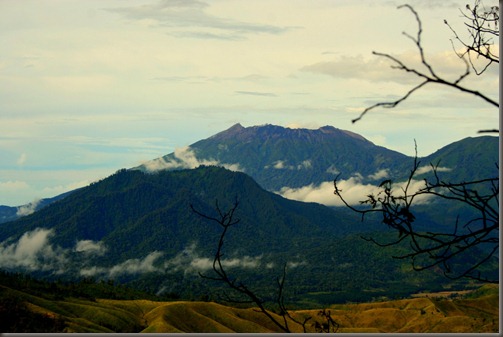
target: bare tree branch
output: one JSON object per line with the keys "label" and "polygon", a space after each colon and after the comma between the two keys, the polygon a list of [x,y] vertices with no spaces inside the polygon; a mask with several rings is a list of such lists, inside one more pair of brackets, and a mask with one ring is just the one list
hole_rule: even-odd
{"label": "bare tree branch", "polygon": [[282,322],[277,320],[265,307],[266,301],[262,299],[246,285],[237,279],[233,279],[229,276],[224,268],[222,261],[224,239],[227,232],[230,227],[239,223],[240,219],[235,219],[235,213],[239,205],[237,198],[232,206],[226,213],[221,210],[217,200],[214,206],[219,216],[210,216],[195,209],[193,205],[190,206],[193,212],[203,218],[212,222],[216,222],[222,229],[217,248],[213,262],[213,270],[217,277],[209,276],[199,273],[200,276],[207,279],[222,282],[226,284],[232,289],[238,293],[245,296],[248,300],[231,299],[228,295],[227,298],[230,302],[241,303],[255,303],[261,312],[283,332],[291,332],[289,325],[289,320],[303,327],[304,332],[306,332],[306,324],[312,317],[307,318],[302,322],[298,321],[291,316],[284,303],[284,288],[286,277],[286,263],[283,269],[283,273],[282,277],[277,279],[278,292],[276,302],[279,309],[279,314],[282,318]]}
{"label": "bare tree branch", "polygon": [[[338,176],[334,181],[334,192],[347,207],[362,215],[362,221],[367,213],[380,213],[382,217],[382,223],[398,232],[398,239],[387,243],[378,242],[372,238],[363,238],[380,246],[385,247],[396,245],[405,240],[409,241],[411,252],[393,257],[400,259],[411,259],[414,270],[423,270],[438,266],[443,269],[445,276],[452,279],[458,279],[463,277],[470,278],[485,282],[498,282],[498,280],[486,277],[480,273],[480,267],[491,261],[498,251],[499,245],[499,183],[499,177],[456,183],[446,182],[439,178],[438,165],[431,164],[434,177],[432,181],[424,179],[424,186],[416,191],[409,190],[420,164],[417,158],[417,148],[413,166],[404,188],[397,194],[393,183],[390,179],[384,180],[379,186],[380,192],[368,195],[366,200],[359,202],[364,208],[351,206],[344,198],[343,192],[338,186]],[[454,223],[449,233],[447,223],[444,232],[427,232],[417,230],[414,225],[415,217],[412,211],[412,205],[418,197],[436,198],[440,200],[447,200],[466,205],[475,214],[463,224],[459,224],[459,219]],[[481,257],[476,261],[465,266],[463,270],[454,272],[452,266],[456,258],[464,256],[479,247],[484,247],[486,250],[480,250]]]}
{"label": "bare tree branch", "polygon": [[[416,19],[418,26],[417,34],[415,37],[405,32],[403,34],[414,42],[419,54],[422,65],[426,68],[426,72],[410,67],[397,58],[389,54],[374,51],[373,54],[377,56],[386,58],[392,62],[391,68],[401,70],[415,75],[421,79],[421,83],[412,88],[398,99],[394,101],[377,103],[367,108],[356,118],[352,120],[352,124],[360,120],[370,111],[378,107],[389,108],[394,108],[411,96],[411,94],[430,83],[443,85],[477,97],[494,106],[499,108],[499,102],[480,92],[480,91],[468,88],[460,84],[470,73],[470,65],[476,74],[480,75],[488,68],[491,63],[495,62],[499,63],[499,57],[492,53],[490,48],[493,40],[485,38],[484,33],[493,31],[490,29],[486,29],[485,25],[492,22],[497,28],[497,23],[499,18],[498,9],[494,7],[488,12],[480,16],[475,8],[471,12],[474,17],[472,21],[477,24],[469,26],[469,28],[476,31],[472,35],[475,42],[471,45],[464,43],[448,23],[444,21],[455,34],[457,40],[461,42],[467,49],[464,53],[456,53],[465,63],[466,67],[464,72],[454,81],[450,81],[438,75],[426,58],[422,44],[421,36],[423,31],[421,21],[417,12],[409,5],[401,5],[398,9],[405,8],[409,9]],[[489,63],[485,65],[482,70],[477,70],[473,62],[471,55],[473,52],[488,59]],[[493,19],[489,20],[492,15]]]}

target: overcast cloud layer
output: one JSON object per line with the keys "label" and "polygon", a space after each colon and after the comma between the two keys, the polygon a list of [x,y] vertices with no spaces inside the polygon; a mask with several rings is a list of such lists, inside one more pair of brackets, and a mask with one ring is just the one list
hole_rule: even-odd
{"label": "overcast cloud layer", "polygon": [[[411,64],[417,64],[418,58],[414,45],[402,32],[416,33],[416,21],[407,9],[396,9],[402,2],[392,1],[312,0],[205,1],[191,0],[92,0],[86,1],[6,0],[0,3],[0,205],[18,206],[56,195],[105,177],[123,167],[132,167],[182,148],[225,129],[238,122],[245,126],[265,124],[314,128],[330,125],[360,134],[378,144],[413,156],[415,138],[420,156],[425,156],[450,143],[476,134],[477,130],[495,128],[498,124],[498,111],[482,101],[439,86],[428,87],[394,110],[376,110],[354,126],[350,121],[366,107],[382,100],[396,99],[419,81],[390,67],[386,61],[372,55],[372,50],[390,53]],[[452,34],[442,21],[446,19],[461,32],[465,32],[458,8],[465,7],[464,1],[408,1],[416,8],[423,21],[425,54],[439,73],[453,80],[465,69],[453,53],[450,41]],[[492,67],[487,78],[467,78],[465,86],[482,90],[492,97],[498,97],[498,67]],[[27,215],[31,207],[18,210]]]}

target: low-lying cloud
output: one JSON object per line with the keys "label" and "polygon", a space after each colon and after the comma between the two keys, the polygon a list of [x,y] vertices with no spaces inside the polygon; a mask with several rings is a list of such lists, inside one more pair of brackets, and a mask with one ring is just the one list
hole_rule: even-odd
{"label": "low-lying cloud", "polygon": [[[283,187],[276,193],[288,199],[306,202],[313,202],[322,204],[328,206],[344,206],[344,204],[338,196],[334,195],[334,184],[332,180],[328,182],[324,182],[318,185],[312,184],[298,188]],[[376,185],[369,183],[363,183],[363,176],[358,173],[348,179],[338,181],[337,185],[340,190],[343,197],[349,205],[359,205],[361,201],[367,199],[367,196],[371,194],[375,195],[383,190]],[[424,180],[412,180],[408,188],[408,193],[411,194],[426,186]],[[365,178],[372,180],[379,180],[388,177],[388,170],[381,170]],[[403,195],[403,190],[406,186],[406,182],[398,182],[393,184],[392,188],[396,196]],[[424,203],[428,202],[428,196],[424,195],[416,198],[416,203]]]}
{"label": "low-lying cloud", "polygon": [[269,169],[271,168],[281,170],[283,169],[292,170],[312,169],[312,164],[311,160],[305,160],[295,165],[287,164],[287,162],[282,160],[278,160],[269,165],[264,166],[265,169]]}
{"label": "low-lying cloud", "polygon": [[[55,236],[55,229],[37,228],[35,230],[24,233],[18,240],[10,239],[0,243],[0,268],[15,270],[23,270],[28,272],[41,271],[56,274],[72,274],[88,277],[95,277],[112,279],[127,275],[136,275],[150,273],[180,273],[192,275],[211,270],[213,266],[213,257],[203,256],[199,253],[195,242],[173,257],[163,259],[164,253],[156,250],[143,257],[129,259],[111,266],[107,266],[96,264],[101,256],[105,255],[108,250],[103,242],[88,240],[78,240],[73,248],[63,248],[50,242]],[[267,264],[263,260],[263,256],[240,256],[236,255],[222,260],[222,265],[228,269],[238,268],[245,269],[258,268]]]}
{"label": "low-lying cloud", "polygon": [[202,165],[209,166],[220,166],[233,171],[243,172],[244,170],[238,164],[220,163],[219,161],[211,159],[198,159],[195,154],[196,153],[188,146],[186,147],[178,148],[173,152],[174,158],[171,159],[159,158],[143,163],[143,167],[150,172],[155,172],[161,170],[184,169],[193,169]]}
{"label": "low-lying cloud", "polygon": [[[163,264],[167,272],[182,272],[185,274],[196,274],[200,272],[204,272],[212,269],[214,259],[202,256],[197,252],[197,244],[193,243],[174,257],[168,260]],[[226,268],[257,268],[261,265],[262,257],[260,254],[260,256],[250,257],[251,256],[234,257],[226,259],[222,259],[222,265]]]}
{"label": "low-lying cloud", "polygon": [[6,240],[0,244],[0,267],[9,269],[20,268],[29,271],[53,271],[56,273],[61,273],[68,260],[65,250],[60,247],[54,247],[49,243],[50,239],[54,235],[54,231],[50,229],[38,228],[32,231],[27,232],[21,236],[17,242],[12,242],[12,240]]}
{"label": "low-lying cloud", "polygon": [[163,271],[162,264],[156,263],[163,254],[162,252],[154,251],[143,258],[136,258],[130,259],[110,267],[96,266],[89,266],[79,270],[79,275],[89,277],[102,277],[112,279],[126,275],[133,275],[149,273],[160,273]]}
{"label": "low-lying cloud", "polygon": [[29,215],[35,212],[40,202],[40,201],[38,198],[30,203],[22,206],[20,206],[17,208],[16,215],[21,217]]}
{"label": "low-lying cloud", "polygon": [[[433,167],[431,165],[429,166],[424,166],[418,167],[417,171],[416,169],[416,174],[420,175],[421,174],[428,173],[433,171]],[[437,167],[434,169],[438,172],[448,172],[452,170],[451,168],[445,167]]]}
{"label": "low-lying cloud", "polygon": [[79,240],[81,241],[77,241],[75,248],[75,252],[83,253],[87,255],[95,255],[102,256],[107,250],[106,246],[101,242],[98,242],[90,240]]}
{"label": "low-lying cloud", "polygon": [[119,264],[112,267],[109,272],[109,276],[112,278],[119,275],[128,274],[139,274],[156,272],[160,272],[162,270],[158,267],[154,266],[154,264],[158,258],[159,258],[164,254],[158,251],[154,251],[142,259],[129,259],[124,262]]}

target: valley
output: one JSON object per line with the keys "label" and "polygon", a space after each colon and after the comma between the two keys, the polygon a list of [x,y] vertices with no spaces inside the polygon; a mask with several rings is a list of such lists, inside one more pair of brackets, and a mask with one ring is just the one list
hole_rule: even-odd
{"label": "valley", "polygon": [[[340,332],[415,332],[494,331],[497,327],[498,285],[484,285],[491,295],[471,298],[472,294],[480,294],[481,283],[466,278],[446,277],[445,270],[438,266],[419,272],[414,270],[410,259],[396,259],[410,251],[410,242],[404,239],[399,244],[381,247],[370,240],[383,243],[396,241],[401,234],[389,229],[375,216],[362,217],[335,202],[333,179],[342,179],[344,190],[356,198],[355,204],[385,179],[406,179],[414,158],[375,145],[359,135],[327,126],[317,130],[291,129],[270,125],[245,128],[238,124],[227,130],[134,168],[123,169],[88,186],[43,201],[29,212],[20,212],[29,206],[0,208],[0,248],[0,268],[2,272],[19,273],[48,282],[99,284],[98,288],[110,283],[126,287],[122,296],[117,288],[89,295],[45,296],[46,289],[37,294],[1,282],[2,295],[28,312],[41,313],[48,324],[56,317],[55,328],[84,332],[173,332],[177,331],[194,332],[228,331],[255,332],[275,331],[264,316],[248,308],[235,308],[222,300],[228,288],[223,284],[200,276],[214,276],[212,266],[221,231],[218,225],[195,213],[192,209],[214,218],[238,203],[235,215],[239,222],[228,231],[224,240],[222,260],[230,277],[245,284],[267,303],[275,303],[278,277],[286,270],[284,298],[295,317],[316,316],[316,310],[329,309],[340,326]],[[444,181],[470,181],[498,175],[498,137],[483,136],[464,139],[444,147],[424,158],[415,183],[425,178],[433,179],[429,164],[436,164]],[[442,201],[420,203],[413,209],[417,231],[445,231],[474,216],[473,211],[462,205]],[[453,258],[449,271],[454,273],[485,258],[484,246],[470,250],[470,254]],[[491,256],[476,268],[485,277],[498,280],[499,262],[496,256]],[[464,293],[458,299],[432,293]],[[413,260],[418,265],[429,263],[426,256]],[[180,314],[193,318],[181,325]]]}
{"label": "valley", "polygon": [[[26,291],[20,291],[0,285],[0,306],[2,331],[17,332],[36,332],[125,333],[138,332],[161,333],[228,333],[233,332],[262,333],[281,332],[265,315],[252,308],[242,308],[210,302],[190,301],[156,301],[143,299],[129,300],[118,300],[98,298],[84,298],[72,297],[56,298],[48,292],[34,295]],[[486,285],[457,297],[437,296],[425,294],[421,297],[390,301],[378,301],[369,303],[339,304],[327,305],[324,309],[338,325],[336,332],[343,333],[361,333],[365,332],[382,333],[435,333],[442,332],[465,333],[478,333],[497,332],[499,328],[499,290],[497,285]],[[317,332],[316,323],[321,324],[325,321],[319,314],[322,309],[292,310],[289,314],[299,322],[308,317],[312,317],[305,325],[307,332]],[[303,332],[302,326],[291,321],[289,325],[292,332]],[[16,315],[17,323],[8,320],[12,315]],[[32,326],[21,326],[23,321],[31,322]],[[270,312],[275,318],[282,320],[277,314]],[[10,303],[10,307],[6,308],[5,303]],[[15,298],[15,306],[11,298]]]}

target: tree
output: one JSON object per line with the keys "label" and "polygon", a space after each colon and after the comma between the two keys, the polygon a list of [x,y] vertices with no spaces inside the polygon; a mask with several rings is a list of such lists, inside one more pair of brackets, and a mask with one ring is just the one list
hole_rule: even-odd
{"label": "tree", "polygon": [[[378,213],[382,218],[382,223],[397,231],[398,239],[391,242],[377,242],[371,238],[364,238],[381,246],[395,245],[405,240],[409,240],[411,252],[395,258],[411,259],[415,271],[436,267],[442,268],[445,276],[454,279],[465,277],[486,282],[498,282],[498,279],[489,277],[483,273],[484,265],[493,261],[499,250],[499,177],[489,177],[472,181],[463,181],[455,182],[442,180],[438,168],[440,163],[430,163],[434,178],[424,180],[424,186],[414,191],[411,186],[418,174],[419,163],[416,144],[416,153],[411,171],[403,187],[389,179],[382,181],[377,193],[369,194],[366,199],[360,202],[361,207],[355,207],[348,204],[338,184],[338,178],[334,180],[334,192],[348,208],[364,216],[370,213]],[[444,22],[455,35],[451,43],[457,56],[465,62],[465,71],[454,81],[447,80],[438,75],[426,58],[421,38],[422,24],[419,16],[412,6],[406,5],[398,7],[408,9],[416,19],[419,29],[415,37],[403,32],[415,44],[424,69],[418,69],[407,66],[402,60],[385,53],[373,52],[373,54],[392,61],[392,68],[412,74],[422,79],[421,83],[415,86],[397,100],[390,102],[380,102],[365,109],[352,123],[359,121],[370,111],[378,107],[393,108],[407,99],[416,91],[429,84],[443,85],[473,96],[497,108],[499,103],[480,91],[463,86],[461,82],[473,72],[478,76],[485,74],[487,69],[494,64],[499,64],[499,56],[494,50],[494,39],[499,37],[498,23],[499,19],[499,6],[486,7],[478,0],[472,8],[468,4],[462,12],[470,39],[465,41],[445,19]],[[416,228],[413,207],[421,197],[436,200],[457,202],[470,210],[474,215],[462,223],[457,220],[447,230],[429,231],[421,231]],[[466,262],[464,268],[455,270],[451,267],[457,259]],[[468,259],[476,249],[480,252],[479,258],[475,260]],[[481,132],[500,132],[496,129],[478,131]],[[462,51],[456,51],[456,45],[462,45]]]}

